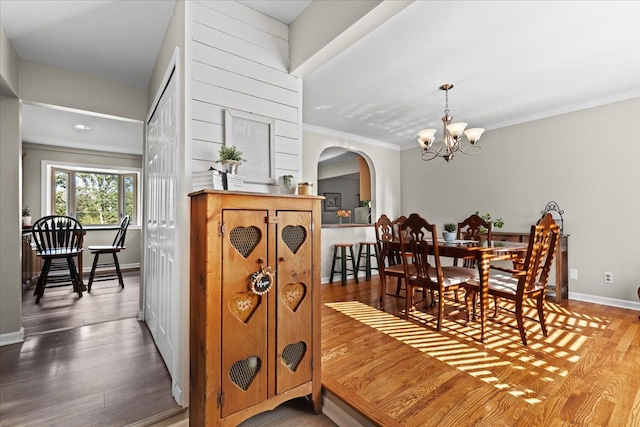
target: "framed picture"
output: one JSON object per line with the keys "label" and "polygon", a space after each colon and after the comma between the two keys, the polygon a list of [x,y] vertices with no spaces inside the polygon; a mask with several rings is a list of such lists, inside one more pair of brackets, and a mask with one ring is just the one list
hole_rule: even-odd
{"label": "framed picture", "polygon": [[246,161],[239,166],[238,174],[244,177],[244,182],[267,184],[276,184],[275,169],[275,119],[244,112],[226,109],[225,114],[225,146],[234,146],[242,152]]}
{"label": "framed picture", "polygon": [[324,203],[324,211],[337,211],[341,209],[341,193],[331,193],[325,192],[324,194],[325,198]]}

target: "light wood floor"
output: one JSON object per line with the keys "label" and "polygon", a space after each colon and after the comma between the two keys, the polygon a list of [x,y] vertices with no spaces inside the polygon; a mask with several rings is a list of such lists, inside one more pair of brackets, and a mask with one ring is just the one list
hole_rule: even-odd
{"label": "light wood floor", "polygon": [[324,386],[376,424],[387,426],[585,426],[640,427],[640,322],[636,311],[565,300],[561,306],[547,302],[549,337],[542,336],[537,322],[525,322],[530,331],[528,347],[522,346],[512,313],[501,310],[497,319],[489,320],[487,344],[479,343],[479,324],[464,325],[464,304],[448,300],[442,332],[435,331],[435,311],[421,308],[406,321],[397,316],[404,310],[404,299],[387,296],[386,313],[377,309],[378,280],[376,275],[371,282],[323,285],[322,338],[322,381]]}

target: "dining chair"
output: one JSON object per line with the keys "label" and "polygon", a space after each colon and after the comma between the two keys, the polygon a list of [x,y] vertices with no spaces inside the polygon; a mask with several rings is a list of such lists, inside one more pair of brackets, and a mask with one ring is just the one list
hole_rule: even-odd
{"label": "dining chair", "polygon": [[[94,256],[94,258],[88,284],[88,292],[91,292],[92,284],[95,281],[107,280],[115,277],[111,274],[104,274],[100,275],[98,280],[96,280],[96,268],[107,268],[114,267],[120,286],[124,289],[124,283],[117,255],[119,252],[126,249],[125,244],[126,233],[130,222],[129,216],[125,216],[122,220],[112,244],[103,246],[89,246],[88,249]],[[108,262],[100,264],[98,262],[100,255],[112,254],[113,262]]]}
{"label": "dining chair", "polygon": [[[493,265],[489,268],[494,272],[489,277],[488,289],[489,295],[495,298],[503,298],[514,302],[515,308],[515,315],[519,331],[523,344],[527,346],[527,339],[524,324],[524,302],[529,299],[535,300],[539,321],[543,335],[548,336],[545,320],[544,304],[550,268],[555,255],[560,234],[559,227],[555,222],[551,214],[547,213],[536,224],[531,226],[529,241],[522,269],[510,269]],[[468,292],[475,293],[479,292],[479,283],[473,281],[468,284]],[[499,307],[496,302],[494,317],[496,316]],[[471,310],[470,303],[467,303],[467,311]],[[475,301],[474,297],[469,301]]]}
{"label": "dining chair", "polygon": [[67,216],[52,215],[39,218],[33,225],[32,234],[36,247],[36,255],[45,261],[35,289],[36,305],[40,302],[47,284],[53,261],[59,259],[65,259],[69,272],[69,278],[74,290],[81,299],[84,286],[75,263],[74,258],[79,256],[82,252],[82,241],[84,232],[82,226],[75,218]]}
{"label": "dining chair", "polygon": [[[383,214],[374,224],[378,257],[378,262],[380,278],[380,308],[384,311],[386,295],[399,296],[402,278],[404,278],[404,269],[400,257],[400,253],[392,248],[392,244],[397,238],[397,223],[389,219],[387,215]],[[386,289],[387,277],[395,277],[398,281],[396,294],[387,294]]]}
{"label": "dining chair", "polygon": [[[486,232],[488,241],[492,241],[492,222],[485,220],[476,214],[473,214],[457,224],[457,229],[456,240],[468,240],[481,241],[481,233]],[[476,257],[471,257],[462,259],[462,267],[471,268],[477,268]],[[459,259],[454,257],[453,264],[454,266],[458,266]],[[458,291],[455,291],[455,301],[458,302]],[[468,293],[465,296],[466,299],[469,295]],[[475,306],[475,302],[473,302],[472,306]]]}
{"label": "dining chair", "polygon": [[[441,330],[444,313],[444,293],[462,288],[466,282],[472,280],[475,276],[474,269],[454,266],[441,266],[437,238],[436,225],[430,223],[417,213],[413,213],[399,226],[400,245],[403,258],[411,261],[404,264],[405,280],[407,291],[405,314],[405,319],[408,319],[409,313],[413,307],[413,294],[416,287],[437,292],[438,298],[437,330]],[[428,261],[431,254],[433,261],[433,265]],[[413,271],[408,267],[413,265]]]}

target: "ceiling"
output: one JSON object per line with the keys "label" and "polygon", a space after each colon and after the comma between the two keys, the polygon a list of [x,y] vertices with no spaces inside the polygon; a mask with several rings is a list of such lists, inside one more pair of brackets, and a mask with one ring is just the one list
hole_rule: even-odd
{"label": "ceiling", "polygon": [[[446,82],[456,86],[449,92],[449,106],[455,121],[467,121],[470,127],[492,129],[621,100],[640,96],[640,2],[590,1],[416,1],[304,79],[303,123],[331,129],[405,147],[415,147],[415,132],[428,126],[440,129],[444,106],[444,93],[437,88]],[[127,0],[60,1],[2,0],[0,4],[2,27],[21,57],[97,75],[143,88],[147,87],[159,48],[175,5],[175,0],[150,1]],[[23,133],[27,142],[54,144],[84,144],[83,148],[142,153],[142,124],[115,121],[99,117],[88,118],[36,105],[24,105]],[[249,0],[240,2],[288,24],[309,4],[309,0],[261,1]],[[81,119],[92,120],[93,129],[115,127],[93,139],[69,127]],[[121,146],[114,143],[117,138],[125,142]]]}

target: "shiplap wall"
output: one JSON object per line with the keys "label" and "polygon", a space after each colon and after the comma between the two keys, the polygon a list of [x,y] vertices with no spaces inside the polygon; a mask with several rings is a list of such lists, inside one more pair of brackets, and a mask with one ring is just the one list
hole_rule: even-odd
{"label": "shiplap wall", "polygon": [[[190,42],[191,88],[191,101],[192,171],[206,171],[218,157],[218,151],[224,143],[224,111],[228,109],[275,118],[275,145],[276,169],[275,178],[288,173],[299,177],[299,158],[302,121],[301,104],[302,80],[288,74],[289,63],[288,52],[288,26],[234,1],[213,1],[191,2]],[[277,187],[259,184],[245,184],[245,189],[251,191],[278,192]]]}

